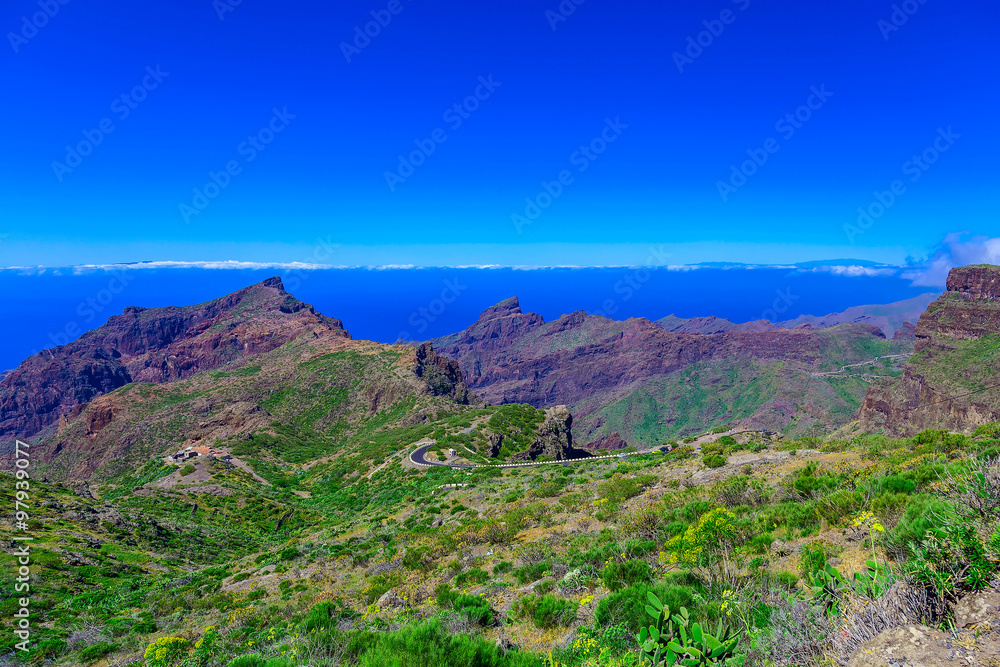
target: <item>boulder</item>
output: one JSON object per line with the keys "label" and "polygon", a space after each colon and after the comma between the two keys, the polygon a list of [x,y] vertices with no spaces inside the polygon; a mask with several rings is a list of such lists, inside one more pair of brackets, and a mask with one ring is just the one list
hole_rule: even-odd
{"label": "boulder", "polygon": [[572,416],[566,405],[560,405],[545,409],[545,417],[538,429],[536,438],[528,448],[515,454],[509,458],[509,462],[524,462],[533,461],[541,457],[547,457],[558,461],[590,456],[589,453],[574,447],[572,436]]}
{"label": "boulder", "polygon": [[385,609],[403,607],[406,605],[406,601],[397,593],[394,590],[390,589],[379,598],[376,604],[381,609]]}
{"label": "boulder", "polygon": [[771,544],[769,550],[772,555],[776,557],[783,557],[792,554],[792,548],[785,542],[779,539],[775,539]]}
{"label": "boulder", "polygon": [[929,667],[951,664],[946,634],[924,626],[916,625],[908,625],[890,629],[879,634],[875,638],[858,648],[847,663],[848,667],[885,667],[891,665],[917,665]]}
{"label": "boulder", "polygon": [[956,606],[955,610],[956,626],[961,627],[967,627],[989,622],[1000,619],[1000,591],[994,590],[986,590],[969,595],[961,599]]}

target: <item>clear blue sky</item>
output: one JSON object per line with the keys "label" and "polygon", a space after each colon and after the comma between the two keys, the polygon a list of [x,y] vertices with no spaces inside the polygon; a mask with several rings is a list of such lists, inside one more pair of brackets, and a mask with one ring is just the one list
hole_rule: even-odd
{"label": "clear blue sky", "polygon": [[[891,1],[822,3],[706,0],[687,3],[587,0],[556,22],[559,1],[347,0],[331,3],[266,0],[171,1],[41,0],[55,16],[36,18],[37,31],[22,22],[43,10],[37,0],[10,0],[0,11],[4,144],[0,170],[0,265],[53,265],[142,260],[308,260],[318,237],[341,246],[331,263],[612,263],[638,258],[649,244],[668,244],[677,260],[781,261],[849,257],[901,262],[907,254],[928,255],[947,233],[961,231],[996,236],[1000,133],[996,125],[1000,7],[990,0],[928,0],[894,30]],[[843,229],[897,179],[907,188],[861,235]],[[730,178],[730,166],[748,160],[747,150],[768,160],[724,201],[717,182]],[[179,206],[199,204],[193,192],[232,163],[227,186],[198,214],[185,217]],[[913,182],[905,163],[934,145],[941,129],[953,129],[945,152]],[[105,119],[115,126],[70,172],[66,147],[92,137]],[[542,190],[543,179],[558,196],[530,225],[512,222]],[[374,13],[388,22],[376,36],[343,54]],[[396,157],[417,150],[416,141],[435,148],[411,174]],[[815,107],[793,132],[775,123],[807,102]],[[576,151],[602,136],[613,141],[591,159]],[[692,46],[681,73],[674,57],[704,30],[701,52]],[[269,140],[268,127],[279,130],[261,151],[247,139]],[[472,111],[446,113],[464,101]]]}

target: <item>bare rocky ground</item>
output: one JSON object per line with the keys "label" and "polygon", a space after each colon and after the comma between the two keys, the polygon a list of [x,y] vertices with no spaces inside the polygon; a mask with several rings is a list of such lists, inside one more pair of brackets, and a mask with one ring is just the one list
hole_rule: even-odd
{"label": "bare rocky ground", "polygon": [[992,667],[1000,665],[1000,582],[994,588],[965,597],[955,606],[956,626],[951,632],[944,632],[921,625],[909,625],[893,628],[882,633],[856,651],[847,663],[848,667],[897,667],[951,665],[980,665]]}

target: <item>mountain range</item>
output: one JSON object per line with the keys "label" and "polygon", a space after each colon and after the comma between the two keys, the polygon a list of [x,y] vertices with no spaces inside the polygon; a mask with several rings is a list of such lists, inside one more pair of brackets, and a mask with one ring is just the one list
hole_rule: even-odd
{"label": "mountain range", "polygon": [[[400,655],[473,640],[505,657],[479,664],[528,666],[591,631],[627,623],[627,641],[643,617],[647,592],[675,596],[702,618],[711,612],[693,597],[711,593],[688,569],[654,574],[685,534],[718,521],[740,521],[740,570],[795,589],[795,574],[816,544],[829,545],[843,570],[872,556],[870,544],[850,536],[851,518],[895,506],[922,513],[939,465],[958,456],[995,456],[1000,440],[1000,266],[953,269],[946,290],[921,314],[914,328],[899,326],[891,337],[867,318],[872,309],[782,328],[765,322],[758,330],[671,331],[646,319],[614,320],[577,311],[546,322],[511,298],[490,307],[464,332],[415,345],[355,340],[341,322],[294,298],[275,277],[198,306],[130,309],[74,342],[32,356],[0,381],[1,455],[12,463],[15,437],[30,444],[30,544],[36,661],[96,665],[135,664],[176,643],[184,651],[165,667],[199,663],[251,667],[321,664],[338,650],[356,651],[338,664],[398,664],[372,648],[417,633]],[[11,503],[25,486],[5,474],[0,484]],[[439,660],[436,653],[421,665],[471,663]]]}
{"label": "mountain range", "polygon": [[[736,324],[716,318],[611,319],[576,311],[547,322],[538,314],[522,312],[516,296],[491,306],[466,330],[416,346],[353,340],[341,322],[294,298],[276,277],[195,307],[131,308],[71,343],[32,356],[0,380],[0,437],[41,441],[45,461],[65,476],[108,478],[173,446],[254,438],[261,433],[297,441],[284,447],[332,453],[346,441],[359,446],[361,434],[430,424],[462,405],[524,404],[538,410],[565,404],[571,414],[576,447],[592,450],[650,446],[714,428],[740,427],[819,437],[855,422],[863,429],[903,432],[941,422],[956,428],[988,418],[997,398],[985,391],[976,400],[925,410],[939,398],[978,389],[993,370],[989,364],[972,368],[962,360],[987,354],[997,322],[996,268],[970,267],[953,271],[947,289],[912,326],[909,320],[934,294],[889,305],[864,306],[821,317],[808,316],[774,324],[764,321]],[[474,435],[476,455],[489,455],[488,428]],[[504,455],[531,448],[521,441]]]}

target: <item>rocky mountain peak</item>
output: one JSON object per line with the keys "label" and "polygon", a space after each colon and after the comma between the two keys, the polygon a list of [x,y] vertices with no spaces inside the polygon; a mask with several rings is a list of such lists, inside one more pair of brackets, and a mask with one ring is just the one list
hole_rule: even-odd
{"label": "rocky mountain peak", "polygon": [[959,267],[951,270],[947,279],[947,292],[955,293],[968,300],[979,301],[993,301],[1000,300],[1000,266],[992,265],[971,265],[973,266]]}
{"label": "rocky mountain peak", "polygon": [[868,432],[882,431],[894,435],[910,435],[926,428],[946,428],[956,430],[968,430],[980,424],[1000,419],[1000,392],[994,386],[1000,363],[990,351],[987,336],[995,336],[1000,330],[1000,266],[978,265],[952,268],[947,280],[947,290],[920,316],[913,333],[916,339],[915,354],[904,367],[902,376],[895,381],[878,383],[869,389],[858,414],[860,427]]}
{"label": "rocky mountain peak", "polygon": [[277,289],[283,293],[285,293],[285,289],[282,281],[279,276],[273,276],[266,279],[259,284],[260,287],[269,287]]}
{"label": "rocky mountain peak", "polygon": [[1000,266],[986,265],[956,267],[950,271],[947,280],[947,289],[920,317],[916,324],[917,353],[932,347],[949,346],[948,341],[975,338],[1000,332]]}
{"label": "rocky mountain peak", "polygon": [[62,416],[76,414],[82,406],[99,396],[133,382],[169,382],[255,354],[270,351],[302,335],[324,333],[338,337],[351,338],[340,321],[317,313],[314,308],[286,292],[280,278],[273,277],[220,298],[195,306],[148,308],[127,306],[121,314],[109,318],[107,323],[71,342],[34,355],[0,379],[0,438],[11,437],[27,438],[56,423]]}
{"label": "rocky mountain peak", "polygon": [[523,314],[520,306],[518,297],[514,296],[501,301],[483,311],[477,321],[484,322],[502,317]]}

